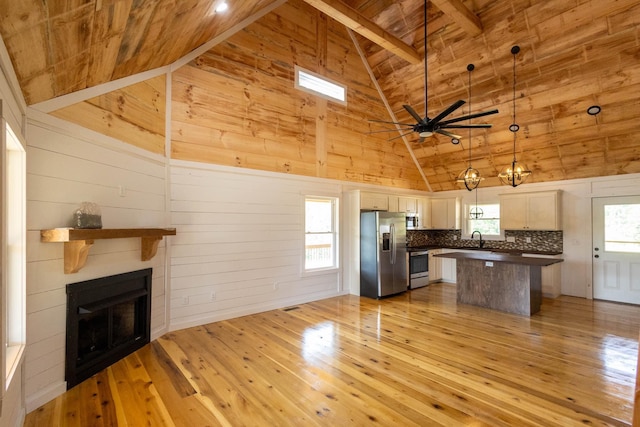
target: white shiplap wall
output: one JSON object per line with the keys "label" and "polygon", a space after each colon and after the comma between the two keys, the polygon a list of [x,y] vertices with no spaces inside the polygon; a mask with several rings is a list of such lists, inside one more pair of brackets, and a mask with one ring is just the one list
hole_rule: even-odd
{"label": "white shiplap wall", "polygon": [[96,240],[90,251],[86,266],[75,274],[63,274],[63,243],[40,243],[40,229],[69,226],[73,211],[84,201],[96,202],[101,208],[103,228],[163,227],[169,225],[166,204],[166,163],[163,158],[139,151],[130,146],[47,116],[34,114],[28,123],[27,172],[27,249],[27,321],[26,391],[28,412],[65,390],[64,375],[66,314],[66,284],[151,267],[153,268],[152,309],[152,339],[167,330],[165,264],[165,238],[160,245],[157,255],[151,261],[141,262],[140,257],[140,238]]}
{"label": "white shiplap wall", "polygon": [[172,224],[180,231],[172,241],[171,272],[171,328],[176,329],[329,297],[345,293],[341,281],[341,271],[306,276],[302,274],[302,257],[304,245],[303,212],[305,194],[341,196],[342,187],[338,183],[301,177],[200,164],[189,162],[173,161],[171,169],[171,206]]}

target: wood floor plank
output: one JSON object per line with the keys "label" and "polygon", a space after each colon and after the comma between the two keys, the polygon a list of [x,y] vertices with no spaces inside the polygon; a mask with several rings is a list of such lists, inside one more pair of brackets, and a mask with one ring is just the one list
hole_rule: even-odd
{"label": "wood floor plank", "polygon": [[437,284],[381,300],[346,295],[168,333],[26,416],[25,426],[62,425],[239,426],[428,425],[461,426],[631,426],[637,362],[640,307],[564,296],[544,300],[540,312],[529,318],[456,303],[455,285]]}

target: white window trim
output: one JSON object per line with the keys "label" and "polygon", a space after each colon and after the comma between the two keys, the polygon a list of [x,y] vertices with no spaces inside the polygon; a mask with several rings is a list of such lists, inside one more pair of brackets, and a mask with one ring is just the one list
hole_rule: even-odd
{"label": "white window trim", "polygon": [[[303,68],[296,65],[294,66],[295,80],[295,88],[299,90],[303,91],[346,106],[347,104],[347,86],[339,83],[319,74],[313,72]],[[328,83],[339,87],[343,89],[344,93],[344,99],[339,99],[325,93],[314,90],[311,88],[304,86],[300,85],[300,73],[304,73],[308,75],[324,81]]]}
{"label": "white window trim", "polygon": [[[340,271],[340,244],[341,240],[339,227],[340,221],[340,197],[336,195],[318,194],[304,194],[302,198],[302,233],[301,254],[300,277],[307,277],[334,273]],[[333,204],[334,242],[334,266],[310,269],[305,269],[306,245],[306,200],[314,198],[321,199],[332,200]]]}
{"label": "white window trim", "polygon": [[[468,229],[468,224],[469,210],[476,205],[475,199],[472,201],[462,203],[462,216],[461,220],[462,224],[462,231],[461,238],[466,239],[471,239],[471,235],[474,231]],[[500,234],[496,235],[482,235],[482,239],[486,241],[505,241],[506,237],[504,231],[500,226]],[[496,204],[499,206],[500,204],[499,200],[485,200],[483,201],[478,201],[478,205]]]}
{"label": "white window trim", "polygon": [[[15,133],[2,116],[0,126],[0,138],[2,185],[0,192],[0,208],[2,212],[1,226],[3,231],[0,251],[2,264],[1,275],[2,306],[1,311],[2,370],[2,390],[3,394],[10,386],[24,356],[26,340],[26,240],[26,153],[25,144],[20,135]],[[20,217],[17,221],[22,224],[18,228],[21,232],[18,245],[21,264],[17,273],[21,288],[17,294],[9,295],[8,281],[17,279],[7,277],[8,247],[7,234],[7,212],[8,206],[15,206],[18,203],[21,207]],[[8,201],[9,196],[6,189],[8,161],[20,162],[19,167],[23,173],[21,185],[19,192],[22,196],[20,201]],[[19,324],[5,324],[8,314],[8,304],[11,304],[12,310],[17,310],[17,317],[19,317]],[[6,136],[7,132],[11,133],[12,141],[17,142],[18,146],[11,148]],[[15,152],[19,157],[10,159],[8,155],[9,151]]]}

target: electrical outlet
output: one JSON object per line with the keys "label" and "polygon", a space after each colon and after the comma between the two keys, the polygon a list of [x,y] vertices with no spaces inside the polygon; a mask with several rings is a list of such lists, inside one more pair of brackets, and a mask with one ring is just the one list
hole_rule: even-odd
{"label": "electrical outlet", "polygon": [[527,242],[525,243],[530,243],[532,242],[531,237],[526,237],[525,241]]}
{"label": "electrical outlet", "polygon": [[210,301],[212,302],[216,300],[216,294],[215,292],[211,292],[210,297]]}
{"label": "electrical outlet", "polygon": [[457,240],[457,235],[453,235],[453,239],[454,241]]}
{"label": "electrical outlet", "polygon": [[274,282],[273,284],[273,288],[274,290],[278,290],[279,288],[279,282]]}
{"label": "electrical outlet", "polygon": [[182,305],[189,305],[189,298],[190,297],[186,296],[184,297],[183,297],[182,301]]}
{"label": "electrical outlet", "polygon": [[119,185],[118,188],[118,195],[121,197],[125,197],[126,195],[126,187],[122,185]]}

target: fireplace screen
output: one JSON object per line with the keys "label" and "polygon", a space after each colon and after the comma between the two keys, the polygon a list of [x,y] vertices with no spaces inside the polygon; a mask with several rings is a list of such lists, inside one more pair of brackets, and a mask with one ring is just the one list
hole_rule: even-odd
{"label": "fireplace screen", "polygon": [[150,338],[150,310],[152,269],[146,269],[67,285],[67,320],[66,379],[68,388],[72,387],[148,343]]}

